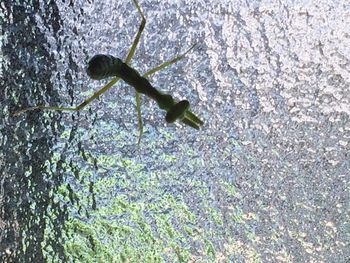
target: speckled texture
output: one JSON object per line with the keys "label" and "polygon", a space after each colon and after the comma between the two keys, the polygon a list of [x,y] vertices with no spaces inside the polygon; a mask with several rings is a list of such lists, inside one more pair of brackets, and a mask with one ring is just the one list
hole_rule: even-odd
{"label": "speckled texture", "polygon": [[[179,247],[188,248],[192,262],[350,262],[350,212],[349,207],[350,151],[350,88],[350,3],[346,1],[279,1],[275,0],[267,1],[161,1],[139,0],[147,19],[147,25],[132,63],[141,73],[184,51],[196,42],[200,45],[183,60],[149,78],[153,85],[171,94],[179,100],[186,99],[191,102],[191,110],[206,122],[200,132],[181,125],[165,124],[164,114],[155,103],[146,98],[142,98],[145,131],[140,147],[136,145],[138,133],[133,89],[120,83],[91,105],[90,110],[82,112],[73,119],[70,112],[61,119],[66,129],[54,149],[73,162],[80,173],[93,174],[92,180],[97,184],[101,178],[113,177],[128,182],[128,187],[116,186],[102,196],[96,195],[98,207],[108,206],[108,201],[119,194],[126,194],[132,200],[139,200],[149,205],[158,203],[164,195],[169,195],[189,209],[195,218],[192,222],[184,222],[175,214],[169,214],[171,224],[182,234],[185,225],[198,233],[186,236],[178,242]],[[124,59],[140,20],[131,1],[104,1],[76,1],[72,7],[68,1],[56,3],[62,20],[58,36],[54,34],[53,27],[42,25],[51,54],[56,60],[57,76],[68,69],[72,72],[73,87],[56,77],[51,80],[60,90],[60,104],[79,103],[104,83],[89,80],[85,72],[86,61],[96,53],[107,53]],[[152,211],[145,209],[144,218],[156,233],[157,229],[152,220]],[[131,162],[136,170],[128,171],[124,162]],[[163,260],[171,262],[165,251]]]}

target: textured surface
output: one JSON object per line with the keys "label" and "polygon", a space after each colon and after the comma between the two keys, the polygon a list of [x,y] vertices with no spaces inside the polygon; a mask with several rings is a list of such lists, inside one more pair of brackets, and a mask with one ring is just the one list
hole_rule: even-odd
{"label": "textured surface", "polygon": [[[122,195],[127,202],[142,204],[138,208],[156,240],[174,240],[162,254],[164,260],[173,262],[171,255],[178,247],[189,251],[188,259],[200,262],[348,262],[350,258],[349,178],[350,162],[350,105],[350,4],[346,1],[211,1],[139,1],[148,21],[132,63],[141,73],[184,51],[194,43],[199,43],[199,48],[192,52],[183,60],[150,78],[154,85],[180,99],[188,99],[194,112],[206,122],[200,132],[178,125],[165,125],[164,115],[150,99],[142,97],[145,131],[140,147],[136,145],[138,133],[133,89],[120,82],[87,110],[72,116],[71,112],[62,116],[60,124],[65,125],[64,132],[55,131],[57,143],[50,148],[72,168],[66,170],[65,180],[70,183],[80,197],[92,198],[92,208],[108,208],[112,199]],[[80,102],[104,83],[87,79],[84,68],[91,55],[104,52],[124,59],[140,20],[131,1],[111,1],[56,2],[60,19],[57,33],[54,23],[48,24],[36,15],[36,23],[45,36],[48,51],[56,63],[51,79],[62,105]],[[155,217],[161,213],[176,233],[164,235]],[[103,185],[105,192],[95,192],[92,197],[81,186],[88,181],[96,186]],[[135,219],[122,215],[123,223],[135,229]],[[28,121],[28,117],[20,117],[14,120],[22,125]],[[105,219],[120,221],[117,216],[103,214]],[[35,100],[29,99],[22,106],[36,104]],[[108,178],[116,181],[109,186],[104,181]],[[45,7],[46,15],[50,15],[50,8]],[[57,116],[52,113],[40,117]],[[70,216],[76,216],[73,208]]]}

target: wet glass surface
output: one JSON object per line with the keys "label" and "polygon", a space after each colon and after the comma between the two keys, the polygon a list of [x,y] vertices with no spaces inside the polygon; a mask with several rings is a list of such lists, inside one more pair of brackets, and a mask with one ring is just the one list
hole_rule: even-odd
{"label": "wet glass surface", "polygon": [[79,113],[34,110],[15,117],[10,114],[17,110],[34,105],[77,105],[107,82],[90,80],[84,71],[89,58],[98,53],[106,53],[125,59],[141,20],[131,1],[27,1],[1,2],[0,69],[1,104],[0,143],[0,220],[1,262],[128,262],[311,262],[346,262],[350,259],[349,238],[349,219],[350,57],[350,4],[346,1],[178,1],[139,1],[148,21],[131,65],[142,73],[183,52],[196,42],[199,46],[179,62],[149,77],[154,86],[178,99],[189,99],[191,110],[206,123],[198,132],[181,124],[166,124],[163,112],[147,97],[141,96],[144,131],[141,144],[137,146],[138,132],[134,90],[121,81]]}

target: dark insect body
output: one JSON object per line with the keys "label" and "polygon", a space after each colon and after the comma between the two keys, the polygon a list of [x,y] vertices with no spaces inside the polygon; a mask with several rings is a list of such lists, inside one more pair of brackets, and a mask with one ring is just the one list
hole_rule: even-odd
{"label": "dark insect body", "polygon": [[99,54],[94,56],[88,63],[87,72],[90,78],[97,80],[113,77],[111,81],[76,107],[36,106],[28,108],[15,112],[14,115],[18,115],[31,110],[40,109],[64,111],[78,111],[87,105],[109,89],[120,79],[124,80],[128,84],[136,89],[136,103],[138,115],[138,120],[140,132],[139,141],[143,132],[143,128],[140,107],[140,101],[139,94],[143,94],[151,98],[156,101],[159,107],[167,112],[165,119],[169,124],[178,120],[179,120],[197,130],[203,123],[200,119],[189,110],[190,106],[189,102],[186,99],[176,103],[172,96],[161,92],[152,86],[150,82],[145,78],[148,76],[180,60],[189,52],[193,49],[195,45],[183,54],[163,63],[157,67],[148,71],[142,75],[133,68],[129,66],[129,64],[134,54],[146,22],[144,15],[137,1],[138,0],[132,0],[142,19],[139,29],[126,58],[124,62],[121,59],[108,55]]}

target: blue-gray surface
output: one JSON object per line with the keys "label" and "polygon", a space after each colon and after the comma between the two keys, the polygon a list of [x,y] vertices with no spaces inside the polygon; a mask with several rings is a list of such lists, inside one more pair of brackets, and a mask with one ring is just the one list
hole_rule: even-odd
{"label": "blue-gray surface", "polygon": [[[214,257],[208,257],[194,238],[187,238],[182,245],[188,248],[193,262],[350,262],[349,184],[350,112],[350,4],[347,0],[337,1],[257,1],[232,0],[228,1],[163,1],[139,0],[147,19],[147,24],[132,63],[134,67],[143,72],[184,51],[194,43],[199,43],[198,47],[181,61],[161,71],[150,78],[154,85],[180,99],[187,98],[191,103],[192,111],[205,121],[203,128],[197,131],[179,124],[166,125],[163,114],[154,102],[142,96],[142,111],[145,130],[140,146],[136,145],[138,132],[133,89],[120,82],[80,114],[36,113],[24,114],[15,118],[7,116],[15,109],[14,101],[21,104],[21,108],[39,103],[68,105],[77,104],[105,83],[89,80],[85,72],[86,61],[95,53],[107,53],[124,58],[138,28],[140,19],[131,1],[103,1],[56,1],[57,10],[39,1],[35,12],[58,16],[58,21],[48,23],[39,15],[34,15],[36,25],[47,43],[43,46],[56,66],[45,71],[57,98],[52,100],[45,94],[34,99],[24,94],[18,101],[8,92],[2,93],[3,119],[1,137],[2,145],[8,147],[8,127],[20,127],[23,134],[14,144],[45,133],[50,138],[52,132],[58,136],[49,147],[55,160],[62,158],[74,168],[66,171],[64,178],[78,190],[79,182],[74,179],[74,173],[89,174],[96,185],[103,178],[117,178],[128,181],[128,188],[116,187],[102,197],[96,196],[97,207],[108,206],[108,200],[121,193],[146,203],[158,202],[165,193],[184,203],[197,219],[192,223],[201,235],[213,244]],[[2,81],[10,59],[2,49],[0,69]],[[43,121],[33,134],[27,124],[37,116]],[[156,190],[142,187],[148,180],[156,182]],[[9,161],[5,157],[7,151],[3,150],[0,161],[4,168]],[[18,86],[13,82],[12,89],[31,88],[29,83]],[[3,244],[1,253],[9,255],[13,251]],[[38,61],[32,72],[45,72]],[[2,48],[8,41],[8,34],[0,36]],[[126,168],[125,162],[133,163],[134,171],[130,172]],[[45,91],[35,85],[37,94]],[[27,161],[24,168],[28,170],[32,164]],[[16,158],[29,153],[23,150]],[[51,123],[53,116],[61,118]],[[0,229],[6,220],[0,220]],[[34,147],[30,142],[26,147]]]}

